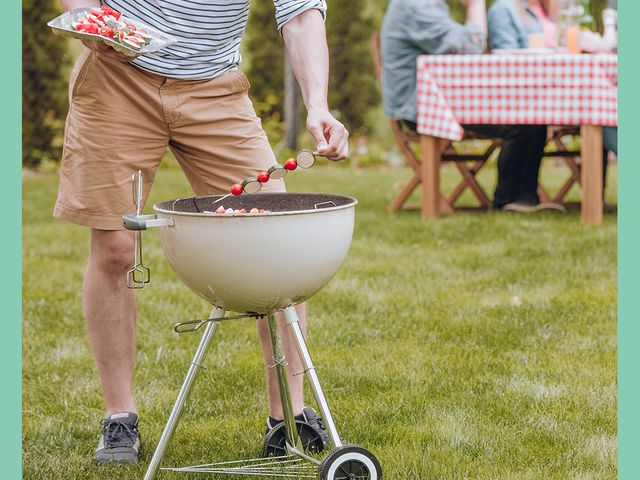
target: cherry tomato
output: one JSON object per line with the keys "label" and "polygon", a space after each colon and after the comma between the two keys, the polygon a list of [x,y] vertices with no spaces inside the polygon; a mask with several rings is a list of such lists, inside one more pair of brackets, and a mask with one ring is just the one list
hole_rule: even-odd
{"label": "cherry tomato", "polygon": [[290,158],[285,161],[284,166],[287,170],[291,171],[296,169],[297,167],[297,162],[294,158]]}
{"label": "cherry tomato", "polygon": [[268,182],[270,177],[269,176],[268,172],[264,171],[262,171],[258,173],[257,178],[259,182],[264,183]]}
{"label": "cherry tomato", "polygon": [[243,190],[242,185],[239,184],[235,184],[231,187],[230,191],[233,195],[237,196],[242,194]]}

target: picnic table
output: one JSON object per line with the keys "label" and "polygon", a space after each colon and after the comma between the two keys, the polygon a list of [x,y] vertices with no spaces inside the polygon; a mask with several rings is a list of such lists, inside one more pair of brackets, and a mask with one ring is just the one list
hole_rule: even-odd
{"label": "picnic table", "polygon": [[582,189],[581,218],[584,223],[597,224],[602,222],[603,199],[602,156],[602,126],[617,126],[617,54],[566,54],[514,53],[485,55],[421,55],[417,61],[418,116],[417,127],[422,148],[421,175],[423,190],[421,208],[423,216],[431,218],[440,216],[440,197],[439,173],[443,144],[463,139],[465,124],[535,124],[561,126],[579,126],[582,139],[581,148],[581,185]]}

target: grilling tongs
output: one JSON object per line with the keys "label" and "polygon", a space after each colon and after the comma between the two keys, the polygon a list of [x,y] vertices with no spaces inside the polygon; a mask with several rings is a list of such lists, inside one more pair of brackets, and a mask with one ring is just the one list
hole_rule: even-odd
{"label": "grilling tongs", "polygon": [[[127,274],[127,287],[131,289],[138,289],[143,288],[145,284],[149,283],[150,279],[150,269],[143,264],[142,255],[142,247],[141,230],[134,231],[134,264]],[[142,199],[143,195],[142,192],[143,178],[142,171],[138,170],[137,174],[132,174],[132,181],[133,203],[136,209],[136,217],[141,217]]]}

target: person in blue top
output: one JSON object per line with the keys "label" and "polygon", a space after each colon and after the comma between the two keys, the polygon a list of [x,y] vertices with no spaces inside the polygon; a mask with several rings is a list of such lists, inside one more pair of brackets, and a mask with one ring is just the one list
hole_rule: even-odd
{"label": "person in blue top", "polygon": [[[467,8],[466,24],[461,24],[451,19],[449,8],[444,0],[392,0],[385,15],[381,32],[381,43],[383,70],[383,91],[385,114],[400,121],[408,128],[416,130],[417,102],[416,57],[422,54],[480,54],[486,49],[487,29],[485,0],[460,0]],[[493,199],[494,208],[510,211],[531,212],[548,206],[540,204],[537,192],[537,177],[547,133],[546,126],[528,125],[464,125],[465,129],[484,135],[503,139],[503,146],[498,158],[498,180]]]}
{"label": "person in blue top", "polygon": [[534,47],[530,43],[530,34],[546,35],[546,47],[554,47],[557,37],[555,25],[551,19],[551,12],[556,8],[550,1],[534,0],[496,0],[489,10],[488,15],[489,44],[492,50],[503,49],[524,49]]}

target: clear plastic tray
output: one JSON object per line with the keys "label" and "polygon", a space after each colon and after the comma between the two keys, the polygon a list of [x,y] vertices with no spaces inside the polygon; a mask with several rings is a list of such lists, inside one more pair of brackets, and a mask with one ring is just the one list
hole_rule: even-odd
{"label": "clear plastic tray", "polygon": [[151,37],[151,43],[144,46],[139,50],[135,50],[125,45],[119,43],[111,39],[95,34],[90,34],[77,31],[73,28],[72,24],[81,18],[87,16],[88,12],[95,9],[95,7],[88,7],[71,10],[59,16],[46,24],[51,27],[54,34],[78,39],[99,40],[112,47],[123,54],[132,56],[137,55],[156,52],[178,41],[175,38],[149,26],[125,16],[121,17],[129,23],[147,31]]}

